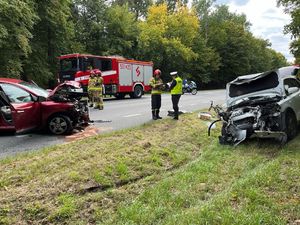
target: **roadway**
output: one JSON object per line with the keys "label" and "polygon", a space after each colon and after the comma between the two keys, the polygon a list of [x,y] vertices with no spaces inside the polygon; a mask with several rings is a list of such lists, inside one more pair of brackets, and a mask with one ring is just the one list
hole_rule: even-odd
{"label": "roadway", "polygon": [[[104,110],[100,110],[90,109],[90,117],[94,122],[91,126],[97,130],[97,133],[104,133],[116,130],[138,126],[148,122],[152,120],[151,109],[151,95],[145,95],[139,99],[134,99],[126,98],[121,100],[113,99],[108,99],[104,101]],[[34,151],[46,147],[66,142],[67,138],[63,136],[57,136],[40,133],[29,133],[31,134],[17,135],[5,135],[0,136],[0,158],[16,154],[22,152]],[[225,90],[209,90],[207,91],[199,91],[196,95],[186,94],[181,97],[179,104],[180,111],[186,112],[190,112],[206,108],[208,108],[212,99],[217,104],[222,104],[225,100]],[[163,118],[167,117],[168,110],[172,110],[171,98],[169,94],[162,94],[162,105],[160,114]]]}

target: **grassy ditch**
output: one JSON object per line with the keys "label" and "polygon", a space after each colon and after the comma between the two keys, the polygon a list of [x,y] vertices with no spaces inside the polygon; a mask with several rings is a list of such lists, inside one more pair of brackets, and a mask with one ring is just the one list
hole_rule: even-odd
{"label": "grassy ditch", "polygon": [[219,145],[217,139],[219,129],[214,130],[211,137],[207,137],[207,127],[206,122],[199,120],[195,114],[181,116],[179,122],[168,119],[152,122],[141,127],[93,137],[77,142],[51,147],[38,152],[7,159],[0,161],[0,224],[296,224],[300,217],[300,162],[299,137],[281,149],[276,143],[261,141],[250,141],[235,148]]}

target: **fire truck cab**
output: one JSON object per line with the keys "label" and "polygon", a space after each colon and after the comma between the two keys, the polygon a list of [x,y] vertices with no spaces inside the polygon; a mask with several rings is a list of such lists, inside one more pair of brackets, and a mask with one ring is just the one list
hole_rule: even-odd
{"label": "fire truck cab", "polygon": [[102,75],[104,82],[104,93],[107,95],[113,95],[118,98],[124,98],[126,94],[129,94],[131,98],[140,98],[143,94],[151,89],[149,82],[153,73],[153,63],[150,62],[131,60],[118,56],[99,56],[84,54],[80,54],[76,53],[76,54],[63,55],[59,57],[60,64],[59,77],[59,82],[63,82],[67,80],[74,80],[80,82],[84,89],[86,90],[91,71],[93,69],[98,69],[102,71]]}

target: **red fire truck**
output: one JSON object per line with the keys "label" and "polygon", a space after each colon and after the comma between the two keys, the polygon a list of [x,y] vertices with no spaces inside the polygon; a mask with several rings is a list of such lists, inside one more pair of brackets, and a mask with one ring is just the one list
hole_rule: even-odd
{"label": "red fire truck", "polygon": [[117,56],[99,56],[84,54],[69,54],[67,55],[63,55],[59,57],[60,63],[59,78],[59,82],[63,82],[66,80],[74,80],[80,82],[84,89],[87,87],[91,69],[98,69],[102,71],[102,76],[104,80],[105,94],[109,95],[113,95],[118,98],[123,98],[127,93],[133,98],[140,98],[145,92],[150,91],[150,87],[149,82],[153,73],[153,62],[148,62],[132,60]]}

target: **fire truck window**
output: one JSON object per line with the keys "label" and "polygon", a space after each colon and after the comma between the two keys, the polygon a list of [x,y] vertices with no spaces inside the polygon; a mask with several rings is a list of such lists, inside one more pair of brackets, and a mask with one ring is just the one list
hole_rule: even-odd
{"label": "fire truck window", "polygon": [[72,71],[77,70],[77,59],[75,58],[73,59],[67,59],[61,60],[61,71]]}
{"label": "fire truck window", "polygon": [[85,59],[84,60],[84,70],[89,70],[90,68],[94,69],[95,68],[93,60],[93,58],[87,58]]}
{"label": "fire truck window", "polygon": [[101,71],[105,71],[112,70],[112,65],[111,60],[102,60],[102,64]]}
{"label": "fire truck window", "polygon": [[96,69],[100,69],[101,71],[101,59],[95,58],[94,62],[95,68]]}

